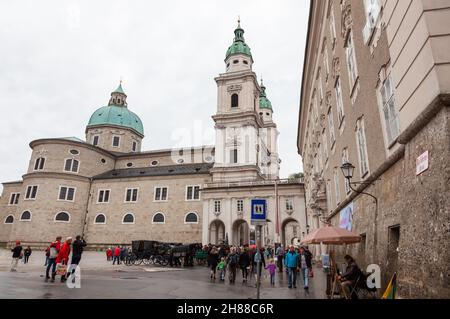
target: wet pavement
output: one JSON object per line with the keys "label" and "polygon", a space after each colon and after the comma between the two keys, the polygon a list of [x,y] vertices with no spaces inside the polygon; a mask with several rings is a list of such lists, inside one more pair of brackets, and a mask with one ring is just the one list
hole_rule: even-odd
{"label": "wet pavement", "polygon": [[[18,272],[10,272],[9,267],[11,260],[9,252],[4,250],[0,250],[0,298],[37,298],[41,299],[62,298],[76,299],[115,298],[125,298],[200,299],[256,299],[255,278],[244,284],[239,270],[235,284],[223,283],[218,280],[212,281],[209,276],[209,270],[203,266],[196,266],[192,268],[177,268],[150,266],[112,266],[111,262],[107,262],[104,253],[94,252],[84,252],[81,263],[81,288],[70,288],[58,280],[54,283],[44,281],[45,270],[43,266],[45,259],[43,252],[34,252],[30,258],[30,264],[19,263]],[[325,298],[325,275],[321,269],[314,268],[314,278],[310,279],[309,290],[304,290],[301,279],[297,284],[298,289],[288,289],[287,284],[287,273],[277,273],[275,286],[270,286],[268,275],[263,277],[261,289],[261,299],[312,299]]]}

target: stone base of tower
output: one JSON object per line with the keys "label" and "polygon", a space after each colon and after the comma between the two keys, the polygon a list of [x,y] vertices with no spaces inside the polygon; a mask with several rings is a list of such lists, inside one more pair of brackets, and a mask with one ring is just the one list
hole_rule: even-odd
{"label": "stone base of tower", "polygon": [[249,181],[253,181],[262,180],[261,172],[258,166],[252,165],[247,166],[225,167],[215,167],[211,169],[212,178],[213,182],[230,182]]}

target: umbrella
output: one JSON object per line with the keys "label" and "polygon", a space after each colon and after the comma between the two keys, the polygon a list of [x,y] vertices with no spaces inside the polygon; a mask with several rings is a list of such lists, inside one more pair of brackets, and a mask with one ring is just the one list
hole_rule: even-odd
{"label": "umbrella", "polygon": [[303,244],[324,244],[337,245],[358,243],[361,241],[361,237],[345,229],[331,226],[327,226],[315,230],[304,238],[301,242]]}

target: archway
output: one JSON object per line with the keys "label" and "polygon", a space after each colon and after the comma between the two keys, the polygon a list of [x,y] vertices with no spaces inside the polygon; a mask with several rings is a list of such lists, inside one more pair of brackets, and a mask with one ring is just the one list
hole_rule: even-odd
{"label": "archway", "polygon": [[231,244],[240,246],[247,245],[250,243],[250,229],[248,224],[245,220],[241,219],[240,219],[238,220],[237,220],[233,223],[232,232],[233,243]]}
{"label": "archway", "polygon": [[282,243],[285,247],[290,245],[293,244],[295,238],[299,238],[301,237],[300,230],[300,225],[296,219],[290,218],[288,218],[283,221],[281,229],[282,232],[281,237],[281,241]]}
{"label": "archway", "polygon": [[212,245],[217,245],[221,244],[225,242],[225,225],[221,220],[217,219],[213,221],[212,221],[209,228],[209,243],[214,244]]}

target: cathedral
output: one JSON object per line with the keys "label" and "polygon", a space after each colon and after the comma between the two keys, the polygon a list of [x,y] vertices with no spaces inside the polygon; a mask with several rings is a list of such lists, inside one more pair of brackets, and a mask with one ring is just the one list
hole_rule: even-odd
{"label": "cathedral", "polygon": [[253,60],[251,51],[244,39],[244,31],[238,22],[233,42],[226,52],[224,73],[215,78],[218,91],[217,110],[212,117],[216,134],[214,146],[143,151],[144,126],[139,116],[131,111],[121,83],[111,95],[108,105],[98,108],[91,116],[85,130],[85,140],[73,137],[37,139],[30,143],[32,153],[27,170],[20,181],[4,182],[0,204],[0,245],[9,246],[19,239],[25,246],[42,247],[59,235],[64,237],[82,235],[92,249],[118,244],[128,245],[133,240],[155,240],[163,242],[243,245],[255,243],[255,229],[250,220],[251,199],[265,199],[267,203],[267,222],[262,231],[262,240],[265,245],[277,243],[290,244],[299,241],[307,232],[303,181],[298,179],[279,179],[280,162],[277,143],[278,135],[277,126],[272,119],[273,107],[267,96],[266,88],[253,71]]}

